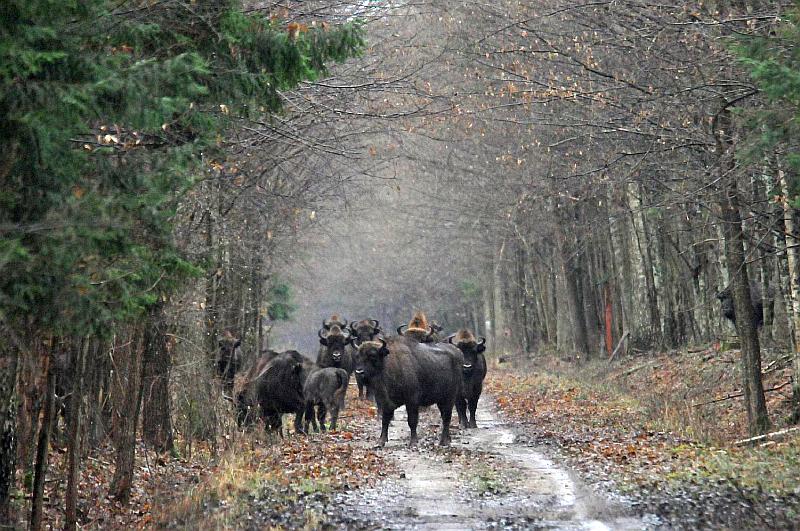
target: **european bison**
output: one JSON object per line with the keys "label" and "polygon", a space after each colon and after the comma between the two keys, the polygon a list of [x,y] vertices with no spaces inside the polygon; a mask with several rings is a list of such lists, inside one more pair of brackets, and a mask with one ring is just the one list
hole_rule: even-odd
{"label": "european bison", "polygon": [[331,430],[336,430],[339,411],[344,408],[344,402],[348,384],[349,376],[344,369],[329,367],[316,370],[307,377],[303,390],[306,401],[305,418],[305,427],[308,432],[309,423],[314,420],[314,406],[318,407],[316,417],[319,423],[319,430],[325,431],[325,422],[326,412],[330,412],[331,424]]}
{"label": "european bison", "polygon": [[[761,288],[754,284],[750,286],[750,292],[754,315],[753,316],[754,321],[753,323],[756,329],[760,329],[764,323],[764,307],[765,303],[770,310],[773,303],[771,290],[767,290],[767,297],[762,297]],[[736,322],[736,315],[731,287],[729,285],[715,296],[720,301],[723,316],[730,320],[735,326]]]}
{"label": "european bison", "polygon": [[[356,373],[363,375],[375,394],[376,401],[381,412],[382,428],[378,446],[384,446],[388,439],[388,429],[395,410],[402,405],[406,406],[410,431],[410,445],[418,443],[417,428],[420,407],[436,404],[441,414],[442,427],[439,441],[442,446],[450,445],[450,424],[453,406],[463,391],[462,367],[464,359],[460,351],[451,345],[441,344],[434,346],[419,343],[408,338],[394,337],[387,341],[381,338],[376,341],[356,342]],[[459,407],[459,418],[465,418],[464,409]]]}
{"label": "european bison", "polygon": [[216,367],[217,373],[221,378],[226,389],[232,390],[235,376],[241,367],[241,356],[238,349],[241,345],[241,339],[234,337],[230,331],[226,330],[221,338],[218,342],[219,349],[216,360]]}
{"label": "european bison", "polygon": [[350,331],[346,328],[341,328],[338,324],[334,324],[329,329],[323,328],[318,331],[321,347],[317,359],[317,363],[320,368],[332,367],[344,369],[350,375],[353,370],[352,354],[346,348],[350,341]]}
{"label": "european bison", "polygon": [[282,426],[282,413],[295,413],[294,427],[297,433],[304,433],[302,421],[305,410],[305,401],[303,389],[307,377],[314,372],[314,364],[296,351],[290,350],[280,353],[269,351],[259,358],[249,372],[236,397],[237,412],[240,425],[247,423],[251,418],[251,410],[258,406],[268,431],[280,431]]}
{"label": "european bison", "polygon": [[434,333],[433,329],[428,323],[426,316],[422,312],[416,311],[408,325],[400,325],[397,329],[397,335],[412,339],[418,342],[423,342],[428,343],[432,342],[432,337]]}
{"label": "european bison", "polygon": [[458,347],[464,357],[463,369],[464,387],[463,396],[458,399],[468,407],[470,418],[466,427],[477,428],[475,414],[482,391],[483,382],[487,372],[487,363],[484,355],[485,347],[485,338],[476,339],[472,332],[467,329],[462,329],[452,336],[448,337],[448,342]]}
{"label": "european bison", "polygon": [[[362,342],[367,341],[371,341],[378,335],[382,333],[379,325],[379,321],[374,319],[364,319],[359,321],[354,321],[350,323],[349,328],[351,333],[352,341],[357,341]],[[373,393],[366,384],[362,375],[356,373],[355,378],[358,386],[359,398],[365,397],[369,399],[373,399]],[[355,358],[355,347],[353,346],[352,358]]]}

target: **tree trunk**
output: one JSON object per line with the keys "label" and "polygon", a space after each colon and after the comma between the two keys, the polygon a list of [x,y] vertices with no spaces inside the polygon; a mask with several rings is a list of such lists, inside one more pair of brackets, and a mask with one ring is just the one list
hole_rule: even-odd
{"label": "tree trunk", "polygon": [[590,352],[588,342],[583,304],[579,296],[579,288],[578,273],[575,265],[577,258],[572,256],[573,246],[572,236],[568,240],[568,236],[559,230],[559,239],[561,255],[561,265],[565,283],[567,304],[570,314],[570,319],[572,327],[573,342],[575,350],[581,359],[587,359]]}
{"label": "tree trunk", "polygon": [[731,159],[729,166],[723,165],[722,169],[725,173],[728,181],[723,190],[721,205],[723,228],[725,239],[725,253],[729,269],[736,315],[736,328],[741,343],[743,384],[745,403],[748,416],[749,429],[751,436],[759,435],[768,431],[770,426],[762,382],[760,344],[754,321],[754,313],[750,293],[750,286],[745,258],[743,231],[740,212],[736,177],[732,173],[732,154],[727,154]]}
{"label": "tree trunk", "polygon": [[794,221],[794,211],[789,202],[789,186],[784,172],[780,169],[779,178],[783,199],[784,219],[788,267],[789,287],[789,299],[791,303],[791,328],[793,336],[793,352],[792,365],[793,369],[792,390],[792,423],[800,423],[800,278],[798,278],[798,267],[800,261],[798,256],[797,243],[793,237],[796,229]]}
{"label": "tree trunk", "polygon": [[46,370],[47,377],[45,389],[44,408],[38,440],[32,494],[31,508],[30,529],[34,531],[41,529],[43,493],[45,480],[48,468],[48,458],[53,419],[55,387],[55,373],[52,349],[46,358],[47,362]]}
{"label": "tree trunk", "polygon": [[167,339],[166,332],[167,323],[163,303],[159,303],[151,310],[145,337],[142,371],[143,397],[143,411],[142,434],[144,441],[159,451],[173,451],[174,445],[171,417],[172,410],[169,389],[172,355]]}
{"label": "tree trunk", "polygon": [[143,333],[135,330],[132,333],[135,338],[127,354],[122,352],[116,358],[118,369],[115,381],[114,395],[116,404],[115,411],[118,416],[114,437],[116,452],[115,472],[110,488],[110,494],[124,505],[128,503],[133,482],[135,459],[136,431],[142,395],[141,374],[141,361],[143,346]]}
{"label": "tree trunk", "polygon": [[80,451],[82,425],[83,383],[85,371],[85,362],[90,344],[89,338],[85,338],[73,346],[72,381],[72,387],[70,400],[69,419],[67,433],[67,486],[65,496],[65,530],[76,530],[78,521],[77,512],[78,486],[79,481]]}
{"label": "tree trunk", "polygon": [[519,334],[521,338],[521,345],[523,352],[531,352],[533,349],[532,330],[529,313],[530,313],[526,272],[527,254],[524,248],[524,242],[516,241],[516,265],[517,287],[519,310]]}
{"label": "tree trunk", "polygon": [[8,330],[3,330],[4,337],[0,352],[0,526],[14,527],[15,518],[11,510],[11,500],[12,490],[15,485],[16,457],[17,452],[16,443],[16,418],[17,412],[16,389],[18,362],[18,351],[15,345],[9,345],[10,339]]}

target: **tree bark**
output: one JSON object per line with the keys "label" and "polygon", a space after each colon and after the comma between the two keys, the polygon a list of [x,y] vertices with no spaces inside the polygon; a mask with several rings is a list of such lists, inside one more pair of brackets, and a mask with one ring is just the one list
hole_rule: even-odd
{"label": "tree bark", "polygon": [[578,273],[575,267],[576,257],[572,256],[573,245],[572,237],[569,237],[559,229],[559,240],[561,255],[561,266],[565,282],[567,304],[570,314],[570,319],[572,327],[573,342],[575,350],[582,359],[588,358],[590,352],[588,342],[583,304],[579,296],[579,290]]}
{"label": "tree bark", "polygon": [[[16,443],[16,420],[17,412],[16,389],[19,353],[15,346],[9,344],[10,340],[7,336],[0,347],[0,391],[0,526],[14,527],[15,518],[12,513],[11,500],[12,490],[15,485],[16,457],[17,452]],[[8,332],[3,330],[5,336]]]}
{"label": "tree bark", "polygon": [[110,494],[124,505],[129,502],[134,473],[137,424],[139,414],[142,394],[141,375],[141,361],[143,346],[143,333],[139,331],[133,331],[134,336],[138,336],[127,353],[119,352],[116,359],[118,369],[115,378],[115,384],[114,394],[116,398],[115,412],[118,416],[114,436],[116,450],[115,471],[110,488]]}
{"label": "tree bark", "polygon": [[159,451],[172,451],[174,447],[174,442],[171,418],[172,410],[169,389],[169,385],[172,361],[172,354],[167,340],[166,331],[167,326],[163,303],[159,303],[151,310],[145,337],[142,371],[143,397],[143,410],[142,435],[144,441]]}
{"label": "tree bark", "polygon": [[754,313],[750,293],[750,285],[746,264],[743,231],[739,203],[737,182],[733,170],[732,154],[727,154],[731,159],[728,165],[722,165],[727,183],[723,189],[721,205],[723,228],[725,239],[725,253],[729,269],[736,319],[736,328],[741,343],[743,387],[749,427],[751,436],[759,435],[768,431],[770,426],[763,387],[761,372],[761,359],[759,339],[754,321]]}
{"label": "tree bark", "polygon": [[32,494],[31,508],[30,529],[35,531],[41,528],[43,495],[45,479],[48,469],[48,458],[53,419],[55,387],[55,374],[52,348],[46,359],[47,363],[46,371],[47,377],[45,389],[44,408],[38,440]]}
{"label": "tree bark", "polygon": [[785,173],[780,169],[779,178],[783,198],[784,222],[786,237],[789,285],[789,299],[791,303],[791,326],[793,341],[793,352],[792,365],[793,369],[792,392],[792,423],[800,423],[800,280],[798,276],[798,266],[800,262],[798,255],[797,244],[791,235],[795,234],[794,211],[789,202],[789,188]]}
{"label": "tree bark", "polygon": [[67,435],[67,461],[68,465],[67,478],[67,486],[65,496],[65,529],[70,530],[77,529],[78,516],[77,511],[79,472],[81,454],[80,450],[82,426],[83,384],[85,369],[85,362],[90,345],[90,338],[85,338],[74,346],[72,369],[72,384]]}

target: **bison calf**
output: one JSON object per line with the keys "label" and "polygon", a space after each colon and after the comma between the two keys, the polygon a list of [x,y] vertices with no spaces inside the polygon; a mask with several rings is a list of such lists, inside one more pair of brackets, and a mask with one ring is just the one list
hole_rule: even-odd
{"label": "bison calf", "polygon": [[344,401],[349,379],[347,372],[344,369],[329,367],[316,370],[307,378],[303,390],[306,401],[305,420],[305,427],[307,432],[310,424],[314,418],[314,407],[317,407],[317,419],[320,431],[325,431],[325,421],[326,413],[330,412],[331,423],[330,430],[336,430],[339,411],[344,408]]}

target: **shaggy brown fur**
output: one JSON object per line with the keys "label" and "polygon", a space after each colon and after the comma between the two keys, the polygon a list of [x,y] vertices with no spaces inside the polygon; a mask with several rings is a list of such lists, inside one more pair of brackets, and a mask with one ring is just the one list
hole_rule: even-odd
{"label": "shaggy brown fur", "polygon": [[329,329],[335,325],[337,325],[341,328],[347,327],[347,320],[341,319],[338,314],[334,314],[327,320],[323,320],[323,328]]}
{"label": "shaggy brown fur", "polygon": [[420,311],[416,311],[409,323],[405,331],[402,335],[406,336],[421,342],[426,340],[431,333],[431,329],[427,319],[424,313]]}
{"label": "shaggy brown fur", "polygon": [[456,345],[465,344],[465,345],[477,343],[475,337],[471,331],[467,329],[462,329],[457,332],[453,338],[452,343]]}

